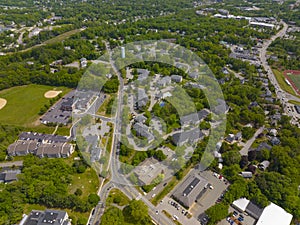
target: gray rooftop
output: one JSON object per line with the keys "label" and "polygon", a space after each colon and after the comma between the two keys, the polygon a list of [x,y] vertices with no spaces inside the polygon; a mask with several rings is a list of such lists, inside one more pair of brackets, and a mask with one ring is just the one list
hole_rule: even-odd
{"label": "gray rooftop", "polygon": [[259,218],[261,215],[263,211],[264,210],[260,208],[256,205],[250,201],[248,205],[247,206],[245,211],[250,215],[256,219],[260,219]]}
{"label": "gray rooftop", "polygon": [[153,139],[154,141],[154,137],[149,131],[149,127],[148,127],[145,125],[141,123],[136,123],[133,125],[133,129],[137,132],[137,134],[143,137],[147,138],[147,139],[150,143]]}
{"label": "gray rooftop", "polygon": [[53,210],[48,210],[48,209],[44,211],[34,210],[33,209],[24,223],[23,225],[46,225],[50,224],[55,225],[69,224],[71,223],[66,223],[64,222],[68,221],[68,215],[65,211]]}
{"label": "gray rooftop", "polygon": [[208,183],[206,179],[202,177],[197,173],[196,172],[192,172],[180,185],[176,188],[174,194],[173,192],[173,197],[180,203],[184,206],[188,208],[191,207],[194,202],[200,198],[205,191],[206,190],[205,188]]}
{"label": "gray rooftop", "polygon": [[187,126],[185,125],[194,124],[192,125],[198,124],[198,123],[209,115],[209,111],[205,109],[202,110],[194,113],[193,113],[183,116],[180,117],[180,121],[182,126]]}
{"label": "gray rooftop", "polygon": [[199,128],[194,128],[194,129],[186,131],[181,132],[179,133],[175,133],[172,137],[173,143],[178,146],[180,146],[186,143],[188,143],[192,144],[201,139],[205,136],[204,135],[200,130]]}

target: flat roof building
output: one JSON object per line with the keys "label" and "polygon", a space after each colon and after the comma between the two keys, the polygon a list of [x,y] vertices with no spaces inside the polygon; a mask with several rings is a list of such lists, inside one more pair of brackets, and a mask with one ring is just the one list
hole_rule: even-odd
{"label": "flat roof building", "polygon": [[197,172],[192,172],[180,185],[179,187],[175,189],[175,191],[172,195],[175,200],[176,200],[186,208],[190,208],[204,193],[208,184],[208,181],[204,178],[200,176]]}
{"label": "flat roof building", "polygon": [[291,222],[293,217],[290,213],[287,213],[284,209],[277,205],[273,203],[271,203],[271,204],[264,208],[264,209],[256,224],[259,225],[271,225],[269,224],[276,225],[290,225]]}
{"label": "flat roof building", "polygon": [[33,210],[31,212],[28,216],[24,217],[26,218],[24,222],[22,219],[22,224],[25,225],[51,225],[71,225],[67,212],[63,211],[56,210],[52,210],[46,209],[45,211]]}

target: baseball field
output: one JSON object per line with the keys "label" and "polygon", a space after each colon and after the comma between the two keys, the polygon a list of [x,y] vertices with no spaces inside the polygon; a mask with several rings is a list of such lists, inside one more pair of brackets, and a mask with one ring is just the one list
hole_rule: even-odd
{"label": "baseball field", "polygon": [[40,110],[45,104],[49,104],[49,99],[45,97],[50,97],[45,94],[50,91],[62,91],[63,95],[67,93],[70,89],[63,87],[55,87],[40,85],[30,84],[32,85],[20,86],[11,88],[0,91],[0,97],[2,103],[2,107],[0,110],[0,123],[5,124],[21,125],[22,126],[30,127],[35,125],[39,118],[38,114]]}

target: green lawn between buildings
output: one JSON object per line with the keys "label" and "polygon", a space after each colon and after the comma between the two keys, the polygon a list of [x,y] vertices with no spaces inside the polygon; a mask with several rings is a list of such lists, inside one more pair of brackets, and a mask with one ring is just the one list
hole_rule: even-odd
{"label": "green lawn between buildings", "polygon": [[52,90],[61,90],[63,95],[70,91],[70,89],[65,87],[54,87],[50,86],[30,84],[32,85],[29,85],[14,87],[0,91],[0,98],[3,98],[7,100],[7,104],[0,111],[0,123],[5,124],[18,125],[26,127],[33,127],[39,124],[34,123],[38,120],[39,116],[38,114],[42,106],[49,103],[49,99],[44,97],[45,92]]}

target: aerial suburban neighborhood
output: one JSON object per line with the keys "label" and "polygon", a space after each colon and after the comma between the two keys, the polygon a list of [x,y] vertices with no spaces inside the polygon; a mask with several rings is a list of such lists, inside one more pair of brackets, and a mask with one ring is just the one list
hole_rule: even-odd
{"label": "aerial suburban neighborhood", "polygon": [[75,0],[26,0],[22,1],[0,0],[0,224],[37,225],[153,225],[300,225],[300,215],[300,32],[300,0],[181,0],[149,1],[109,0],[105,1]]}

